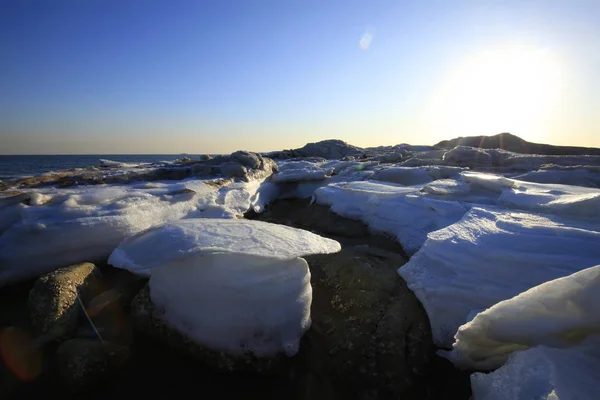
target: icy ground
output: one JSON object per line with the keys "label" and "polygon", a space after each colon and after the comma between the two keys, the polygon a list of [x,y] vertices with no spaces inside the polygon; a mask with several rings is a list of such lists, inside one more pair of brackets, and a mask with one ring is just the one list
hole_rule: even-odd
{"label": "icy ground", "polygon": [[[364,221],[372,230],[396,238],[412,258],[398,271],[422,303],[430,319],[434,340],[439,347],[455,350],[449,358],[461,367],[484,370],[499,368],[491,374],[473,374],[474,398],[527,398],[531,392],[542,398],[584,398],[600,362],[597,352],[587,352],[600,330],[600,323],[587,312],[600,308],[598,280],[590,278],[581,283],[581,276],[587,276],[600,261],[600,156],[541,156],[459,146],[450,150],[405,145],[368,149],[346,148],[334,141],[321,148],[306,146],[300,151],[279,152],[278,172],[270,176],[222,181],[222,176],[192,176],[180,181],[159,180],[110,185],[35,188],[22,186],[16,196],[0,199],[0,285],[30,277],[79,261],[105,260],[126,237],[121,247],[151,257],[140,263],[130,260],[142,270],[153,268],[151,262],[163,259],[167,265],[176,257],[158,243],[165,240],[164,231],[187,219],[191,225],[202,218],[239,219],[249,208],[259,212],[275,198],[310,198],[343,216]],[[186,284],[160,268],[151,274],[158,301],[176,305],[188,291],[177,293],[172,289]],[[210,262],[214,272],[198,272],[196,267],[177,274],[194,282],[203,273],[214,276],[247,274],[247,270],[229,270],[217,259]],[[216,241],[230,257],[240,257],[234,241]],[[220,172],[235,178],[238,171],[234,165],[221,166]],[[300,255],[292,252],[289,271],[306,268],[292,258]],[[172,318],[189,319],[193,317],[175,309]],[[114,264],[126,266],[118,251],[113,254]],[[287,253],[281,248],[273,248],[268,258]],[[198,238],[188,232],[185,236],[190,244]],[[263,257],[253,253],[247,264],[257,269],[252,257]],[[157,236],[139,233],[152,227]],[[277,231],[264,228],[276,241]],[[567,382],[571,376],[577,376],[578,385]],[[222,349],[225,345],[200,337]],[[188,256],[191,246],[183,250],[183,261]],[[260,292],[252,292],[259,306]],[[112,175],[121,168],[111,164]],[[569,358],[568,368],[560,365]],[[499,385],[510,389],[494,390]],[[513,315],[514,320],[499,317]]]}

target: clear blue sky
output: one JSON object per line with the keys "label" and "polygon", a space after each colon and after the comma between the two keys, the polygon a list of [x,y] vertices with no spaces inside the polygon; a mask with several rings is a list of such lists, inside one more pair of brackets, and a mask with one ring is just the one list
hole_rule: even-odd
{"label": "clear blue sky", "polygon": [[0,6],[0,154],[67,153],[212,153],[243,149],[261,151],[297,147],[307,142],[336,137],[361,147],[402,143],[431,144],[456,136],[509,131],[532,141],[600,147],[600,0],[492,1],[286,1],[185,1],[3,0]]}

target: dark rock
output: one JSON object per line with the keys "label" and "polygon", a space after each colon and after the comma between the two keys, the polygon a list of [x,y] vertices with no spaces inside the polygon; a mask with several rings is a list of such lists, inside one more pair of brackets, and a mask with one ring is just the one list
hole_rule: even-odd
{"label": "dark rock", "polygon": [[205,177],[209,177],[215,175],[220,172],[218,166],[208,165],[207,165],[200,163],[196,163],[198,164],[194,164],[191,168],[191,171],[192,175],[200,176]]}
{"label": "dark rock", "polygon": [[312,203],[310,199],[287,199],[276,201],[268,205],[263,213],[257,213],[251,210],[245,214],[245,218],[280,224],[303,229],[337,240],[344,245],[367,244],[396,252],[404,257],[408,258],[401,245],[395,240],[382,236],[371,234],[368,227],[361,221],[345,218],[333,212],[328,206]]}
{"label": "dark rock", "polygon": [[160,168],[154,171],[151,175],[147,176],[147,180],[181,180],[186,178],[191,175],[191,168],[187,167],[183,168],[179,167],[177,168]]}
{"label": "dark rock", "polygon": [[529,154],[552,155],[600,155],[600,148],[592,148],[569,146],[558,146],[528,142],[518,136],[508,133],[501,133],[493,136],[483,136],[461,137],[439,142],[433,147],[449,149],[460,145],[480,148],[485,149],[502,149],[518,153]]}
{"label": "dark rock", "polygon": [[116,273],[113,273],[108,286],[111,287],[94,297],[87,303],[86,310],[88,321],[79,328],[78,335],[80,337],[99,338],[120,344],[129,344],[131,341],[130,307],[133,299],[140,290],[147,282],[146,278],[137,276],[129,273],[125,270],[121,270]]}
{"label": "dark rock", "polygon": [[315,343],[314,352],[308,358],[319,358],[324,373],[332,377],[343,398],[418,398],[427,391],[422,377],[428,373],[434,354],[434,350],[427,315],[414,295],[398,275],[396,269],[405,263],[404,258],[398,254],[374,247],[361,245],[346,247],[339,253],[327,255],[315,255],[306,257],[311,270],[313,290],[312,318],[313,322],[311,341]]}
{"label": "dark rock", "polygon": [[271,358],[259,358],[250,353],[240,356],[234,356],[223,352],[212,350],[201,345],[169,325],[163,318],[164,312],[153,303],[150,294],[149,285],[146,285],[136,296],[132,302],[131,309],[131,315],[134,332],[139,335],[145,336],[164,344],[181,353],[192,357],[216,370],[226,372],[258,372],[268,374],[276,373],[284,365],[290,361],[284,355]]}
{"label": "dark rock", "polygon": [[47,336],[49,340],[63,338],[73,333],[76,328],[81,310],[81,304],[86,304],[99,289],[101,282],[101,274],[94,264],[88,263],[82,263],[63,268],[44,275],[37,279],[29,295],[29,306],[32,323],[39,333]]}
{"label": "dark rock", "polygon": [[237,151],[233,153],[232,152],[231,157],[236,160],[242,165],[250,169],[260,169],[262,161],[261,159],[262,157],[258,154],[245,151]]}
{"label": "dark rock", "polygon": [[305,257],[310,266],[313,297],[311,310],[312,326],[303,339],[297,359],[302,360],[307,381],[328,382],[339,398],[372,399],[397,399],[450,398],[458,392],[463,400],[468,398],[469,384],[468,375],[455,370],[449,363],[440,363],[435,353],[428,318],[418,299],[397,274],[397,270],[407,258],[399,243],[386,237],[371,235],[363,223],[338,216],[327,207],[313,204],[308,200],[282,200],[272,203],[264,213],[249,217],[311,230],[340,241],[343,247],[340,253]]}
{"label": "dark rock", "polygon": [[63,383],[70,392],[80,392],[93,389],[102,383],[118,375],[123,371],[127,364],[129,357],[129,349],[125,346],[118,345],[104,341],[91,340],[85,339],[71,339],[61,344],[57,351],[56,359],[59,375]]}
{"label": "dark rock", "polygon": [[247,175],[247,168],[243,165],[236,163],[224,163],[220,165],[220,172],[226,177],[243,177]]}
{"label": "dark rock", "polygon": [[311,157],[321,157],[327,159],[340,159],[346,156],[353,156],[357,157],[364,153],[364,149],[354,146],[348,144],[342,140],[330,139],[313,143],[309,143],[302,147],[302,148],[269,153],[270,156],[274,158],[285,159]]}

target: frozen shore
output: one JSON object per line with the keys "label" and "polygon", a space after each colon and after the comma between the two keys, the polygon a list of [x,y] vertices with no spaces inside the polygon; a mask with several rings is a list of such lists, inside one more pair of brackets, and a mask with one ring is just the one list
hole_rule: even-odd
{"label": "frozen shore", "polygon": [[[592,391],[587,383],[596,380],[588,365],[600,365],[597,355],[581,356],[584,347],[600,339],[600,324],[583,311],[600,307],[597,278],[591,275],[600,261],[600,155],[541,155],[459,146],[450,149],[404,145],[363,149],[337,141],[325,141],[294,150],[264,154],[241,152],[210,159],[187,159],[160,166],[118,164],[102,161],[99,168],[62,172],[6,183],[0,192],[0,287],[32,279],[70,265],[87,262],[112,265],[150,278],[149,300],[163,310],[167,326],[197,344],[239,359],[238,343],[257,357],[293,356],[311,322],[311,274],[318,270],[309,255],[341,251],[338,243],[302,230],[290,232],[273,223],[248,224],[243,215],[265,213],[273,203],[307,198],[304,220],[287,224],[323,232],[324,209],[346,220],[359,221],[370,234],[394,240],[410,260],[389,265],[400,285],[406,283],[426,311],[432,343],[443,349],[455,349],[446,356],[459,367],[479,372],[472,377],[474,399],[524,399],[532,393],[543,398],[587,398]],[[564,372],[551,368],[563,358],[573,356],[570,371],[587,377],[580,386],[565,384]],[[544,356],[553,372],[519,376],[517,363],[539,363]],[[236,291],[245,293],[244,316],[236,312]],[[343,238],[348,229],[327,228],[325,235]],[[246,327],[242,335],[223,335],[239,325]],[[493,393],[488,387],[499,384],[511,388]],[[266,326],[269,335],[248,339]],[[280,215],[276,222],[294,221],[293,216]],[[214,331],[197,330],[210,322]],[[514,315],[516,321],[509,324],[503,316]],[[274,301],[282,305],[265,314]],[[294,293],[289,296],[280,291],[284,286]],[[211,290],[215,285],[231,289]],[[404,379],[395,374],[390,381]]]}

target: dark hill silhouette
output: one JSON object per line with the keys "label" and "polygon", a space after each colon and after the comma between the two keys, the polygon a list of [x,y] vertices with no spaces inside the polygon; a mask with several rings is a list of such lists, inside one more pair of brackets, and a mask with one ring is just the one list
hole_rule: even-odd
{"label": "dark hill silhouette", "polygon": [[459,145],[475,147],[486,149],[502,149],[514,152],[526,154],[557,155],[600,155],[600,148],[593,148],[569,146],[558,146],[528,142],[518,136],[508,133],[502,133],[492,136],[481,136],[461,137],[439,142],[433,147],[446,149],[455,147]]}

